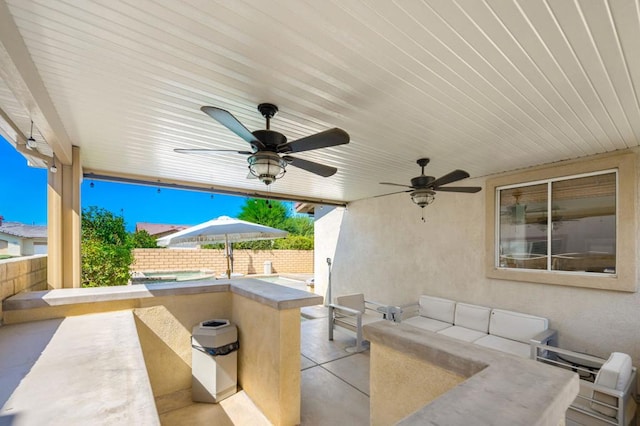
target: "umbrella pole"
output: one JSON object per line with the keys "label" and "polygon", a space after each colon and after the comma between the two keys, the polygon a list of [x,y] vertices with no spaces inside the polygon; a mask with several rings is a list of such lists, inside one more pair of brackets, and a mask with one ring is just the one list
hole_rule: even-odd
{"label": "umbrella pole", "polygon": [[230,264],[229,246],[228,237],[228,236],[229,235],[225,234],[225,252],[227,264],[227,275],[230,280],[231,275]]}

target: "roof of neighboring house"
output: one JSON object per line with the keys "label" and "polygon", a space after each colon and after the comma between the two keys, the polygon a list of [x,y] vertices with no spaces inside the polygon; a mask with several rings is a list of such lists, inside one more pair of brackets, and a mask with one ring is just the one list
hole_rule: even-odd
{"label": "roof of neighboring house", "polygon": [[3,233],[23,238],[47,238],[47,226],[43,225],[29,225],[18,222],[9,222],[5,221],[0,224],[0,233]]}
{"label": "roof of neighboring house", "polygon": [[180,231],[189,227],[188,225],[161,224],[141,222],[137,222],[136,225],[136,231],[140,231],[144,230],[152,236],[162,236],[175,232]]}

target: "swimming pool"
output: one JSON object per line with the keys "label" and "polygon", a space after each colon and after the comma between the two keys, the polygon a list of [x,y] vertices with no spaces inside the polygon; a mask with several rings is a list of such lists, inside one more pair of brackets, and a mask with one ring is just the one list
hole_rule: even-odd
{"label": "swimming pool", "polygon": [[306,282],[290,278],[283,277],[279,276],[272,276],[270,277],[256,277],[256,279],[284,286],[298,289],[307,291],[308,290]]}
{"label": "swimming pool", "polygon": [[190,270],[192,271],[160,271],[138,272],[131,275],[131,284],[149,284],[171,282],[189,281],[209,279],[215,279],[215,275],[213,271],[209,270],[201,270],[197,271]]}

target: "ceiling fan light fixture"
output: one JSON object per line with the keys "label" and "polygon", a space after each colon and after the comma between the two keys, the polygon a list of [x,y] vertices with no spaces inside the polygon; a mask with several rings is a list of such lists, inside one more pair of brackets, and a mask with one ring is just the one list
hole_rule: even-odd
{"label": "ceiling fan light fixture", "polygon": [[435,191],[428,189],[418,189],[410,193],[411,199],[414,203],[422,208],[432,203],[435,199]]}
{"label": "ceiling fan light fixture", "polygon": [[251,155],[247,160],[249,164],[249,169],[251,174],[267,185],[269,185],[284,175],[286,171],[287,162],[274,152],[263,151]]}
{"label": "ceiling fan light fixture", "polygon": [[37,143],[35,139],[33,137],[33,121],[31,120],[30,134],[28,140],[27,138],[26,145],[27,149],[32,150],[36,149],[37,147]]}
{"label": "ceiling fan light fixture", "polygon": [[49,169],[51,173],[57,173],[58,170],[56,165],[55,162],[55,156],[54,158],[53,156],[51,165]]}
{"label": "ceiling fan light fixture", "polygon": [[29,150],[33,150],[37,148],[37,145],[38,147],[36,140],[32,137],[30,137],[27,139],[26,146]]}

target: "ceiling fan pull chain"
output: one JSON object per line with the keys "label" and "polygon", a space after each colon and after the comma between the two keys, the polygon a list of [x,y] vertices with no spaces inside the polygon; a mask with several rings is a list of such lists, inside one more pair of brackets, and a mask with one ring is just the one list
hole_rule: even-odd
{"label": "ceiling fan pull chain", "polygon": [[421,218],[423,223],[427,223],[426,222],[424,215],[424,208],[421,209],[422,216]]}

